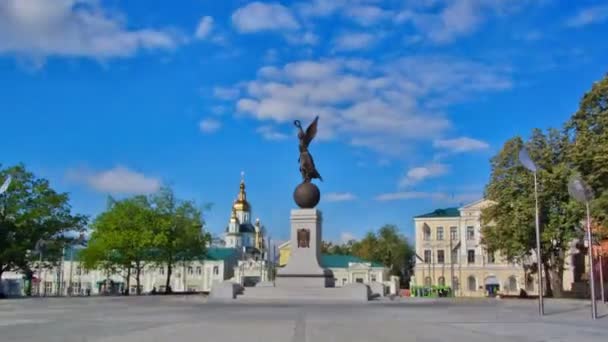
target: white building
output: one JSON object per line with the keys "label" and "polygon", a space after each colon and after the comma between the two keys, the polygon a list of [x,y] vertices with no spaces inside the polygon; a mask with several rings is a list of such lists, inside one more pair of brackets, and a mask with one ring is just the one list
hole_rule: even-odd
{"label": "white building", "polygon": [[[271,277],[272,264],[268,259],[264,238],[264,229],[258,218],[254,224],[251,223],[251,207],[246,198],[245,183],[242,178],[238,195],[233,205],[222,247],[209,246],[206,254],[198,260],[174,265],[170,282],[171,290],[175,292],[209,292],[214,283],[230,279],[243,285],[252,285],[261,281],[268,281]],[[37,270],[37,265],[33,265],[35,273],[32,285],[33,295],[53,296],[60,295],[78,295],[119,294],[126,290],[126,274],[108,274],[101,270],[85,270],[78,260],[78,250],[69,248],[57,266]],[[144,267],[140,277],[142,294],[154,291],[165,292],[167,266],[161,267],[150,263]],[[0,290],[10,296],[24,295],[25,282],[20,272],[4,272],[0,284]],[[135,275],[131,274],[128,292],[137,293]]]}

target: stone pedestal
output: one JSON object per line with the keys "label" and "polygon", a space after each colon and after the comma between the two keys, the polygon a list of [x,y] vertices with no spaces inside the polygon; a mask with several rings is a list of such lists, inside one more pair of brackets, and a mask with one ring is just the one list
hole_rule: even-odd
{"label": "stone pedestal", "polygon": [[275,282],[277,287],[295,288],[320,287],[333,287],[333,275],[331,271],[323,269],[320,265],[322,233],[322,217],[321,212],[316,209],[293,209],[291,212],[291,253],[287,265],[278,271]]}

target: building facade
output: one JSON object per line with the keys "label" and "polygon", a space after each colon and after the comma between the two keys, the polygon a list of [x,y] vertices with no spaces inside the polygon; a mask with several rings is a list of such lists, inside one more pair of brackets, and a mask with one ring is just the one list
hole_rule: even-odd
{"label": "building facade", "polygon": [[520,289],[525,289],[526,293],[532,294],[537,291],[537,280],[525,271],[523,265],[509,263],[497,252],[490,251],[484,248],[481,243],[481,224],[480,220],[481,210],[492,202],[481,200],[458,208],[438,209],[430,213],[419,215],[414,218],[415,225],[416,255],[413,284],[417,286],[449,286],[457,296],[483,296],[489,293],[494,293],[498,292],[511,295],[519,294]]}

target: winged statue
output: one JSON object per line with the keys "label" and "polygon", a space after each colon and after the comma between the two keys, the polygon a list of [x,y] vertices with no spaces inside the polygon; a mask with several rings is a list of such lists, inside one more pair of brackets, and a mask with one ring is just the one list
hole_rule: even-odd
{"label": "winged statue", "polygon": [[323,180],[316,168],[314,162],[312,155],[308,152],[308,147],[310,143],[316,135],[317,131],[318,115],[304,132],[300,121],[295,119],[294,124],[299,130],[298,136],[299,140],[299,150],[300,154],[299,158],[300,170],[304,182],[309,182],[313,179],[317,178],[318,179]]}

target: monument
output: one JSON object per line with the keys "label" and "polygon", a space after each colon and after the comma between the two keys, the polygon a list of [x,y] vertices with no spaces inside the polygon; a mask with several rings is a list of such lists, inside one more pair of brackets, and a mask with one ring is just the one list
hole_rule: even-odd
{"label": "monument", "polygon": [[[318,115],[304,132],[300,120],[294,121],[294,125],[299,129],[298,135],[299,143],[299,169],[303,180],[296,188],[293,194],[294,201],[300,209],[291,209],[291,254],[287,263],[283,268],[278,270],[274,284],[245,288],[240,296],[246,299],[262,300],[277,299],[314,301],[319,300],[329,300],[368,301],[370,294],[370,289],[365,284],[353,283],[340,288],[334,287],[334,278],[331,270],[325,269],[320,266],[322,235],[322,213],[316,207],[320,200],[320,190],[311,180],[316,179],[323,180],[315,166],[313,158],[308,149],[311,142],[317,134]],[[235,299],[239,293],[238,285],[230,282],[225,282],[213,286],[210,296],[210,300],[220,300]]]}
{"label": "monument", "polygon": [[289,261],[286,266],[278,271],[275,282],[277,286],[284,287],[333,287],[333,275],[331,271],[323,269],[320,265],[322,233],[322,216],[320,211],[315,208],[320,200],[320,192],[317,186],[312,182],[312,178],[323,180],[315,166],[313,158],[308,149],[311,142],[317,134],[318,117],[317,116],[304,132],[300,121],[296,120],[294,124],[299,130],[298,136],[299,140],[299,159],[302,181],[296,188],[293,195],[295,203],[301,208],[291,210],[291,253]]}

